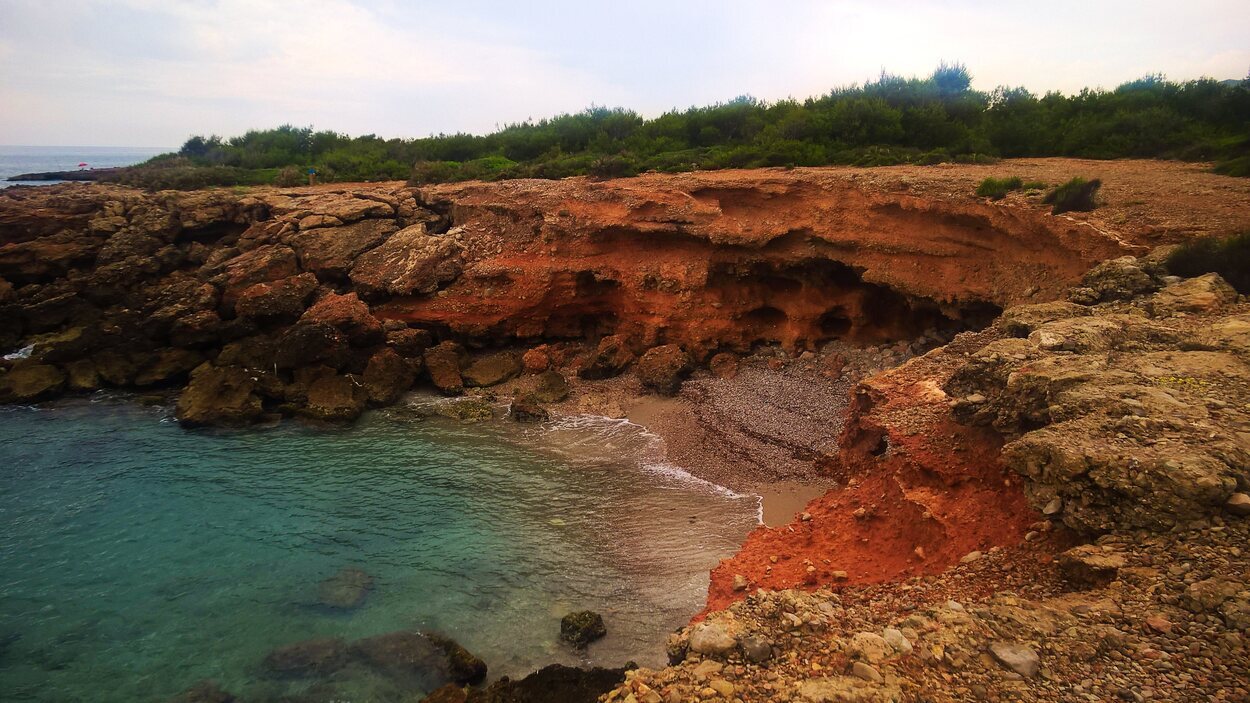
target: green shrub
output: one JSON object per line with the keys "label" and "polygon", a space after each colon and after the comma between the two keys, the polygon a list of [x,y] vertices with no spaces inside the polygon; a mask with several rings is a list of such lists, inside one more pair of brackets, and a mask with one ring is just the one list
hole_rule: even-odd
{"label": "green shrub", "polygon": [[1012,177],[1000,179],[988,177],[979,184],[976,190],[976,195],[980,197],[986,197],[996,200],[1004,198],[1009,191],[1021,189],[1023,183],[1022,179],[1018,177]]}
{"label": "green shrub", "polygon": [[1075,177],[1069,181],[1055,188],[1046,195],[1043,202],[1052,205],[1052,216],[1071,211],[1089,212],[1096,208],[1095,194],[1102,184],[1099,179],[1087,181],[1080,177]]}
{"label": "green shrub", "polygon": [[1048,183],[1041,181],[1029,181],[1022,184],[1021,189],[1026,191],[1037,190],[1044,190],[1048,188]]}
{"label": "green shrub", "polygon": [[306,181],[307,176],[305,171],[295,166],[287,166],[280,169],[275,180],[275,185],[282,187],[292,187],[300,185]]}
{"label": "green shrub", "polygon": [[1250,294],[1250,231],[1224,238],[1208,237],[1191,240],[1181,245],[1168,256],[1165,267],[1172,273],[1179,276],[1192,277],[1212,272],[1217,273],[1242,294]]}

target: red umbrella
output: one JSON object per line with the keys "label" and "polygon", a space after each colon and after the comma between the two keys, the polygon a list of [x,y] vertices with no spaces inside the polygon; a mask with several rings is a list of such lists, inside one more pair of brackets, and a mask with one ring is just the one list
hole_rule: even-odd
{"label": "red umbrella", "polygon": [[84,168],[88,166],[88,164],[84,162],[85,163],[80,163],[77,165],[79,169],[80,168]]}

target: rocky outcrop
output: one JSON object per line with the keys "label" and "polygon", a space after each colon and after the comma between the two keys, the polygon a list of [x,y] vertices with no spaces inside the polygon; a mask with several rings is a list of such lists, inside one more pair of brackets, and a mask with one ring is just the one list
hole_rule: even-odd
{"label": "rocky outcrop", "polygon": [[189,384],[179,397],[176,412],[180,422],[185,426],[222,425],[229,426],[240,426],[248,424],[259,418],[264,410],[258,393],[259,386],[255,378],[246,370],[235,367],[219,367],[204,363],[192,372]]}

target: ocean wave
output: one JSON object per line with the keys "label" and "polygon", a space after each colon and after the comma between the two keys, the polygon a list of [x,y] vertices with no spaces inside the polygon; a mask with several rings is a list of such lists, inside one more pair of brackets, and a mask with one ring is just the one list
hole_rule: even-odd
{"label": "ocean wave", "polygon": [[762,520],[762,497],[751,494],[740,494],[727,487],[694,475],[685,469],[667,461],[663,438],[643,426],[627,419],[585,414],[556,416],[542,426],[548,433],[567,433],[573,437],[562,438],[565,446],[577,448],[593,448],[607,455],[618,457],[623,454],[632,454],[637,457],[637,464],[643,471],[672,480],[686,487],[694,487],[733,499],[756,499],[759,504],[760,516]]}

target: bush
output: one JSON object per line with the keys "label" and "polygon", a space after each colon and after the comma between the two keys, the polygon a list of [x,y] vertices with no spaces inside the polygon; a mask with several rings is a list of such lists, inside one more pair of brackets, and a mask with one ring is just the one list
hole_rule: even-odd
{"label": "bush", "polygon": [[1192,240],[1181,245],[1168,256],[1165,267],[1174,275],[1192,277],[1213,272],[1217,273],[1242,294],[1250,294],[1250,231],[1224,238],[1208,237]]}
{"label": "bush", "polygon": [[1096,208],[1095,194],[1102,184],[1099,179],[1088,181],[1080,177],[1075,177],[1069,181],[1057,187],[1046,195],[1043,202],[1052,205],[1052,216],[1071,211],[1089,212]]}
{"label": "bush", "polygon": [[1026,191],[1037,190],[1044,190],[1048,188],[1048,184],[1046,182],[1038,181],[1030,181],[1024,183],[1020,188]]}
{"label": "bush", "polygon": [[976,195],[980,197],[987,197],[995,200],[999,200],[1005,197],[1008,192],[1020,189],[1024,183],[1020,177],[1012,177],[1001,179],[989,177],[981,182],[976,190]]}
{"label": "bush", "polygon": [[306,176],[303,170],[295,166],[286,166],[279,170],[278,174],[275,180],[275,185],[282,187],[292,187],[300,185],[306,181]]}

